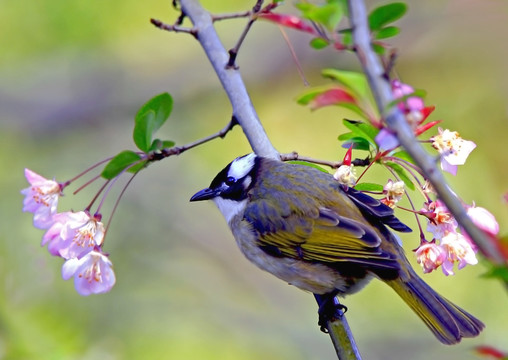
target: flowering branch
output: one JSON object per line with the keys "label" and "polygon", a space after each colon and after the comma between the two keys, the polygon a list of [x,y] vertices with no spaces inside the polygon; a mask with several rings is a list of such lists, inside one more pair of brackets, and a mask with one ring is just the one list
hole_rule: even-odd
{"label": "flowering branch", "polygon": [[380,113],[388,126],[396,135],[400,143],[412,157],[430,182],[441,199],[459,223],[471,237],[485,255],[495,263],[499,265],[505,265],[505,260],[498,250],[487,238],[483,231],[476,227],[468,215],[462,203],[447,185],[443,175],[437,168],[435,160],[429,155],[425,151],[416,139],[413,132],[403,114],[398,107],[392,106],[394,99],[390,83],[379,59],[372,48],[366,9],[363,0],[348,0],[350,12],[350,23],[357,56],[366,75]]}

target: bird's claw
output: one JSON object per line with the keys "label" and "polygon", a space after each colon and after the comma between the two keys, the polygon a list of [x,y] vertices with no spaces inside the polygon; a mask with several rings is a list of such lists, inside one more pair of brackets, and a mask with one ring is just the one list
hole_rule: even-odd
{"label": "bird's claw", "polygon": [[329,321],[333,321],[342,317],[348,309],[345,305],[339,303],[337,298],[334,296],[337,294],[328,294],[326,295],[315,295],[317,301],[319,306],[318,313],[319,317],[318,324],[322,332],[328,333],[327,324]]}

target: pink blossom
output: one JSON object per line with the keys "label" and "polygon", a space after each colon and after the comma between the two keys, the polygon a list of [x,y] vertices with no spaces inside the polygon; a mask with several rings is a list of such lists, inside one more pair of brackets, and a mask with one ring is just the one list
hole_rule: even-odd
{"label": "pink blossom", "polygon": [[462,139],[457,132],[448,130],[448,129],[443,130],[439,128],[439,134],[431,138],[432,145],[441,155],[441,169],[455,175],[456,175],[458,165],[463,165],[469,155],[476,146],[474,142]]}
{"label": "pink blossom", "polygon": [[438,268],[446,259],[446,253],[443,247],[437,245],[434,241],[432,242],[428,242],[421,245],[416,250],[416,258],[418,263],[422,266],[424,273],[429,273]]}
{"label": "pink blossom", "polygon": [[90,216],[89,212],[81,211],[76,213],[72,212],[68,212],[60,213],[55,215],[55,221],[53,225],[46,233],[43,237],[42,246],[49,242],[48,249],[51,254],[60,256],[66,259],[78,258],[91,251],[97,246],[102,244],[105,230],[103,225],[96,216]]}
{"label": "pink blossom", "polygon": [[473,206],[467,208],[467,213],[473,222],[476,226],[489,234],[494,236],[498,235],[499,231],[499,225],[494,215],[484,208],[480,207],[477,207],[473,205]]}
{"label": "pink blossom", "polygon": [[[415,96],[409,96],[403,101],[398,103],[398,107],[403,111],[408,112],[420,112],[424,108],[424,104],[423,100],[419,97]],[[415,92],[412,87],[397,80],[392,80],[392,87],[393,95],[395,99],[400,99]]]}
{"label": "pink blossom", "polygon": [[96,294],[110,291],[116,282],[116,278],[112,268],[112,264],[106,255],[97,250],[93,250],[79,259],[75,258],[70,259],[65,262],[62,268],[62,276],[64,280],[67,280],[74,276],[74,283],[76,291],[83,296],[87,296],[91,294]]}
{"label": "pink blossom", "polygon": [[25,197],[23,204],[23,212],[30,212],[34,214],[33,221],[34,227],[41,229],[47,229],[51,226],[53,221],[52,218],[57,209],[58,199],[61,194],[61,186],[56,181],[47,179],[36,173],[28,169],[25,169],[25,177],[31,186],[22,190],[21,192]]}
{"label": "pink blossom", "polygon": [[425,204],[425,208],[421,210],[425,213],[429,220],[427,227],[427,231],[433,234],[433,237],[438,240],[443,238],[447,233],[456,233],[458,224],[453,216],[442,202],[438,200],[434,201],[429,204]]}
{"label": "pink blossom", "polygon": [[[439,122],[437,121],[422,126],[422,124],[434,109],[434,107],[425,107],[422,98],[415,96],[407,96],[414,93],[414,89],[412,87],[397,80],[393,80],[391,84],[394,98],[399,101],[397,105],[400,110],[405,114],[408,123],[414,131],[415,135],[418,136]],[[400,145],[399,141],[394,132],[386,128],[382,128],[375,138],[375,140],[381,149],[386,150],[394,149]],[[404,100],[398,100],[404,98]]]}
{"label": "pink blossom", "polygon": [[467,264],[474,265],[478,263],[474,250],[469,241],[460,233],[449,233],[441,239],[441,246],[445,249],[446,255],[446,260],[442,263],[442,268],[445,275],[454,275],[453,268],[455,262],[458,262],[458,270],[464,268]]}
{"label": "pink blossom", "polygon": [[48,250],[52,256],[60,256],[60,249],[62,241],[60,234],[64,225],[67,220],[66,213],[58,213],[53,216],[53,223],[43,236],[41,246],[48,244]]}

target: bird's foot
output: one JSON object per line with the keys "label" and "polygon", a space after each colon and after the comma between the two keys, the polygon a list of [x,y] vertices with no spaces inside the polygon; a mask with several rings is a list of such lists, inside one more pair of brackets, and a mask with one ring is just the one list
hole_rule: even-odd
{"label": "bird's foot", "polygon": [[320,326],[320,330],[325,333],[328,333],[327,327],[327,323],[334,320],[339,319],[343,316],[348,309],[345,305],[341,304],[336,297],[337,292],[334,292],[322,295],[314,294],[314,295],[319,306],[318,313],[319,317],[318,324]]}

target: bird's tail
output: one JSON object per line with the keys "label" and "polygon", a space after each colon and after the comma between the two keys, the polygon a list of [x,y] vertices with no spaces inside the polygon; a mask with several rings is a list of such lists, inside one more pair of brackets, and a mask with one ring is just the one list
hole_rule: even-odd
{"label": "bird's tail", "polygon": [[449,345],[457,343],[464,337],[474,337],[478,335],[484,327],[483,323],[462,309],[441,296],[437,293],[411,270],[408,279],[399,278],[386,281],[424,322],[438,339],[443,343]]}

